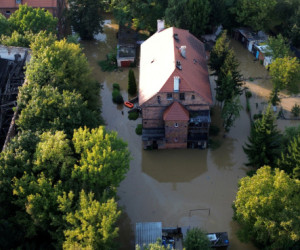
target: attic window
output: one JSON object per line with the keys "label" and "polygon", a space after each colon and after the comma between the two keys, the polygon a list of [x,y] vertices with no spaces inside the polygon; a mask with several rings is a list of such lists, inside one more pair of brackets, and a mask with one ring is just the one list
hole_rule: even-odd
{"label": "attic window", "polygon": [[178,60],[176,62],[176,67],[180,70],[182,70],[181,62]]}
{"label": "attic window", "polygon": [[155,60],[154,59],[150,62],[153,63]]}
{"label": "attic window", "polygon": [[177,33],[176,32],[173,36],[176,41],[179,42],[179,38]]}

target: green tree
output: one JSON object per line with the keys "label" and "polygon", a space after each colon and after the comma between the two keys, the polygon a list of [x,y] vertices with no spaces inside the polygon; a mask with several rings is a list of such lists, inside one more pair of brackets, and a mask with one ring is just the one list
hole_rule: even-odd
{"label": "green tree", "polygon": [[91,77],[89,65],[87,59],[83,53],[82,50],[78,44],[69,43],[65,40],[57,41],[53,41],[52,37],[43,40],[45,34],[41,34],[31,45],[32,51],[32,57],[26,69],[26,78],[31,83],[36,83],[42,86],[46,85],[50,85],[57,88],[61,93],[65,90],[72,91],[78,91],[88,103],[88,107],[95,110],[98,109],[99,103],[99,99],[100,85],[95,81]]}
{"label": "green tree", "polygon": [[290,57],[286,57],[282,58],[277,58],[270,66],[270,73],[274,87],[278,89],[278,90],[287,89],[291,92],[297,92],[299,91],[300,77],[300,64],[296,57],[292,58]]}
{"label": "green tree", "polygon": [[97,0],[98,1],[92,0],[69,0],[68,3],[69,4],[68,17],[75,31],[78,32],[81,38],[87,40],[91,40],[96,33],[102,32],[103,19],[100,13],[103,11],[103,1]]}
{"label": "green tree", "polygon": [[263,115],[261,119],[257,119],[254,123],[251,128],[250,136],[248,138],[249,143],[245,143],[245,146],[242,147],[247,156],[248,160],[247,166],[252,166],[256,168],[266,165],[274,166],[277,158],[280,156],[281,150],[281,141],[282,137],[276,127],[274,115],[273,115],[270,104],[267,109]]}
{"label": "green tree", "polygon": [[74,167],[72,171],[72,177],[74,184],[80,183],[80,188],[83,187],[90,190],[97,190],[101,195],[105,190],[105,195],[112,196],[110,195],[115,195],[116,189],[121,181],[125,178],[125,174],[129,168],[130,155],[127,149],[127,144],[117,137],[115,132],[107,133],[104,127],[98,127],[100,128],[90,130],[86,128],[80,128],[74,132],[73,143],[76,154],[80,155],[80,160]]}
{"label": "green tree", "polygon": [[11,32],[9,21],[0,13],[0,36],[3,35],[9,35]]}
{"label": "green tree", "polygon": [[286,39],[280,34],[276,37],[269,37],[267,44],[268,44],[270,51],[265,55],[271,55],[273,60],[274,60],[277,58],[282,58],[290,56],[291,54],[290,48],[289,48],[287,39]]}
{"label": "green tree", "polygon": [[205,233],[205,232],[198,228],[193,228],[188,231],[185,239],[184,240],[184,245],[186,249],[187,250],[196,250],[200,249],[207,250],[211,249],[211,244]]}
{"label": "green tree", "polygon": [[250,177],[245,177],[240,180],[238,192],[233,206],[234,210],[234,219],[242,226],[238,233],[239,238],[244,241],[254,240],[258,245],[260,249],[292,249],[300,241],[300,228],[299,219],[300,209],[299,205],[300,201],[300,181],[289,178],[288,175],[278,169],[273,170],[269,167],[265,166],[258,170],[254,176]]}
{"label": "green tree", "polygon": [[128,75],[128,93],[131,95],[135,95],[137,92],[137,88],[136,81],[134,73],[132,69],[130,69]]}
{"label": "green tree", "polygon": [[24,5],[19,5],[19,8],[11,15],[9,19],[9,23],[11,24],[13,30],[14,30],[23,35],[25,31],[29,31],[33,33],[38,33],[42,30],[49,32],[55,33],[56,31],[57,19],[52,16],[52,14],[45,10],[40,8],[36,8],[30,7],[26,4]]}
{"label": "green tree", "polygon": [[80,94],[74,91],[72,92],[64,90],[61,94],[58,89],[48,85],[43,86],[29,83],[31,84],[26,84],[21,87],[18,97],[18,102],[20,113],[17,121],[16,122],[18,128],[24,131],[28,130],[41,132],[48,131],[64,130],[67,135],[72,139],[73,130],[82,126],[95,127],[99,125],[99,119],[97,119],[97,114],[89,109]]}
{"label": "green tree", "polygon": [[240,101],[239,96],[233,96],[231,100],[226,100],[222,109],[221,116],[223,120],[223,126],[225,130],[225,132],[229,132],[231,127],[234,125],[235,120],[239,117],[239,113],[242,108],[242,106],[240,103]]}
{"label": "green tree", "polygon": [[225,29],[217,40],[216,43],[211,52],[209,62],[209,66],[212,71],[216,71],[214,73],[214,75],[218,75],[222,66],[224,63],[229,52],[229,43],[227,37],[227,32]]}
{"label": "green tree", "polygon": [[[145,245],[143,246],[143,250],[170,250],[172,249],[168,246],[166,247],[162,245],[162,240],[160,239],[158,239],[156,243],[150,243],[149,245]],[[137,245],[136,246],[136,250],[141,250],[141,247]]]}
{"label": "green tree", "polygon": [[7,46],[25,47],[29,48],[29,46],[31,42],[33,39],[34,34],[30,32],[26,32],[23,34],[21,34],[14,30],[10,36],[6,35],[2,35],[0,38],[0,44]]}
{"label": "green tree", "polygon": [[236,0],[236,2],[231,9],[232,13],[235,14],[237,22],[243,25],[250,26],[256,31],[262,30],[266,28],[268,23],[270,20],[270,15],[275,7],[277,2],[276,0]]}
{"label": "green tree", "polygon": [[185,10],[187,2],[186,0],[169,0],[168,3],[168,5],[165,11],[165,20],[167,24],[168,25],[180,28],[187,29],[188,26],[187,21],[188,20],[187,13]]}
{"label": "green tree", "polygon": [[300,180],[300,136],[298,135],[299,136],[293,138],[289,143],[285,152],[282,152],[280,157],[277,162],[277,167],[284,171],[292,177]]}
{"label": "green tree", "polygon": [[58,198],[62,203],[61,208],[66,214],[66,220],[68,224],[68,229],[64,231],[65,239],[63,246],[64,249],[98,249],[109,250],[114,248],[115,244],[115,239],[118,235],[118,229],[115,225],[121,213],[117,207],[117,203],[112,199],[102,203],[95,199],[93,193],[86,194],[84,190],[81,190],[79,199],[76,210],[72,212],[67,212],[70,209],[64,204],[70,204],[73,200],[74,195],[68,195],[68,199],[71,196],[71,200],[66,203],[63,196]]}

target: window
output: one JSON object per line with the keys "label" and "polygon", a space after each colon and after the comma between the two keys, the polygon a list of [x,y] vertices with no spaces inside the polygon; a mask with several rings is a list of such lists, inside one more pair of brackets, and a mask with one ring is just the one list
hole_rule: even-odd
{"label": "window", "polygon": [[6,11],[5,13],[6,15],[10,15],[12,13],[10,11]]}
{"label": "window", "polygon": [[175,123],[174,126],[175,127],[177,128],[178,127],[178,123]]}
{"label": "window", "polygon": [[16,0],[16,4],[21,4],[21,0]]}
{"label": "window", "polygon": [[172,93],[167,93],[167,100],[172,100],[173,98]]}
{"label": "window", "polygon": [[157,100],[159,104],[161,100],[160,96],[157,96]]}
{"label": "window", "polygon": [[195,99],[195,95],[192,95],[191,98],[193,101]]}
{"label": "window", "polygon": [[180,99],[181,100],[185,100],[185,93],[180,93],[180,97],[179,95]]}

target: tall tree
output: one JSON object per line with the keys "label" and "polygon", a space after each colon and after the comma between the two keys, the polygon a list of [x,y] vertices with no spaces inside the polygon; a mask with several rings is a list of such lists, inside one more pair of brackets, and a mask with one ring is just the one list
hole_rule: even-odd
{"label": "tall tree", "polygon": [[134,73],[135,72],[131,69],[130,68],[128,75],[128,93],[131,95],[135,95],[137,92],[137,88],[136,81]]}
{"label": "tall tree", "polygon": [[12,27],[12,29],[20,33],[20,34],[24,34],[25,31],[29,31],[33,33],[38,33],[42,30],[49,32],[55,33],[56,29],[57,21],[57,19],[52,16],[52,14],[45,10],[40,8],[35,8],[31,7],[26,4],[24,5],[19,5],[19,8],[10,16],[9,21]]}
{"label": "tall tree", "polygon": [[79,93],[64,90],[61,94],[58,89],[48,85],[42,86],[30,83],[25,85],[20,88],[20,92],[18,96],[18,103],[20,112],[17,122],[18,128],[24,131],[28,130],[41,132],[48,131],[64,130],[67,135],[71,138],[73,134],[73,130],[83,126],[94,127],[98,126],[100,117],[97,118],[97,114],[88,109],[87,104]]}
{"label": "tall tree", "polygon": [[282,58],[290,56],[291,54],[290,48],[289,48],[287,39],[286,39],[280,34],[276,37],[269,37],[268,42],[267,41],[270,51],[265,55],[271,55],[273,60],[274,60],[277,58]]}
{"label": "tall tree", "polygon": [[295,92],[296,94],[299,90],[300,76],[300,64],[296,57],[293,58],[289,57],[285,57],[283,58],[277,58],[270,66],[270,73],[274,87],[278,89],[278,90],[287,89],[291,92]]}
{"label": "tall tree", "polygon": [[3,35],[9,35],[11,32],[10,25],[8,19],[6,19],[0,12],[0,36]]}
{"label": "tall tree", "polygon": [[242,147],[247,156],[248,160],[247,166],[251,166],[257,168],[259,168],[265,165],[275,166],[276,159],[280,156],[281,150],[281,136],[279,132],[276,127],[274,115],[273,115],[270,104],[264,113],[262,118],[255,121],[251,128],[250,136],[248,138],[248,142]]}
{"label": "tall tree", "polygon": [[286,150],[284,150],[286,151],[281,153],[281,157],[279,158],[277,163],[277,167],[283,170],[292,177],[300,180],[300,136],[298,135],[298,136],[293,138],[289,143]]}
{"label": "tall tree", "polygon": [[300,206],[300,181],[289,178],[288,175],[278,169],[273,170],[269,167],[265,166],[258,170],[255,176],[242,178],[239,184],[239,188],[234,203],[234,218],[241,226],[238,235],[241,240],[245,241],[254,240],[260,249],[296,249],[299,247],[300,235],[300,226],[299,222]]}
{"label": "tall tree", "polygon": [[101,11],[103,11],[104,6],[103,1],[99,0],[68,0],[69,7],[68,12],[68,16],[75,31],[79,33],[79,34],[82,39],[91,40],[96,33],[102,32],[103,19],[101,15]]}
{"label": "tall tree", "polygon": [[232,7],[231,11],[236,15],[236,19],[238,23],[248,26],[252,27],[255,31],[264,30],[267,25],[270,19],[271,13],[275,7],[275,6],[277,2],[276,0],[236,0],[236,4]]}
{"label": "tall tree", "polygon": [[234,96],[230,99],[225,101],[224,105],[222,109],[221,115],[223,120],[223,126],[225,130],[225,132],[229,132],[231,127],[233,126],[235,121],[239,116],[239,114],[242,108],[242,105],[240,104],[240,100],[238,95]]}
{"label": "tall tree", "polygon": [[88,103],[88,107],[95,109],[99,108],[99,97],[100,85],[95,81],[91,77],[89,65],[87,59],[79,45],[73,43],[69,43],[65,40],[55,41],[51,38],[44,40],[43,35],[38,38],[31,44],[32,52],[32,57],[26,69],[26,77],[29,82],[38,84],[43,86],[49,84],[54,87],[57,87],[61,93],[65,90],[71,91],[75,90],[79,92]]}

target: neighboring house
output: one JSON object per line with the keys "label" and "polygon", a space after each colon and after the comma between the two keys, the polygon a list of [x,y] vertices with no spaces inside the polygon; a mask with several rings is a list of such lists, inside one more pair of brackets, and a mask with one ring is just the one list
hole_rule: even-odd
{"label": "neighboring house", "polygon": [[259,59],[257,60],[262,61],[264,66],[267,67],[272,63],[272,57],[273,56],[267,55],[271,53],[271,50],[268,45],[254,45],[255,55],[256,59]]}
{"label": "neighboring house", "polygon": [[17,10],[20,4],[26,4],[29,6],[39,8],[43,8],[47,10],[51,13],[53,14],[53,16],[57,17],[58,13],[58,7],[62,1],[60,0],[0,0],[0,11],[4,16],[8,17],[14,12]]}
{"label": "neighboring house", "polygon": [[128,67],[132,65],[135,62],[136,58],[136,52],[137,32],[132,29],[128,27],[122,26],[121,25],[117,34],[118,35],[117,54],[117,61],[118,67]]}
{"label": "neighboring house", "polygon": [[143,126],[143,130],[142,139],[144,144],[144,148],[180,148],[195,147],[206,148],[208,139],[210,122],[210,107],[213,103],[209,79],[205,49],[204,44],[186,30],[171,27],[156,33],[144,42],[141,46],[139,98],[139,104],[142,110]]}

